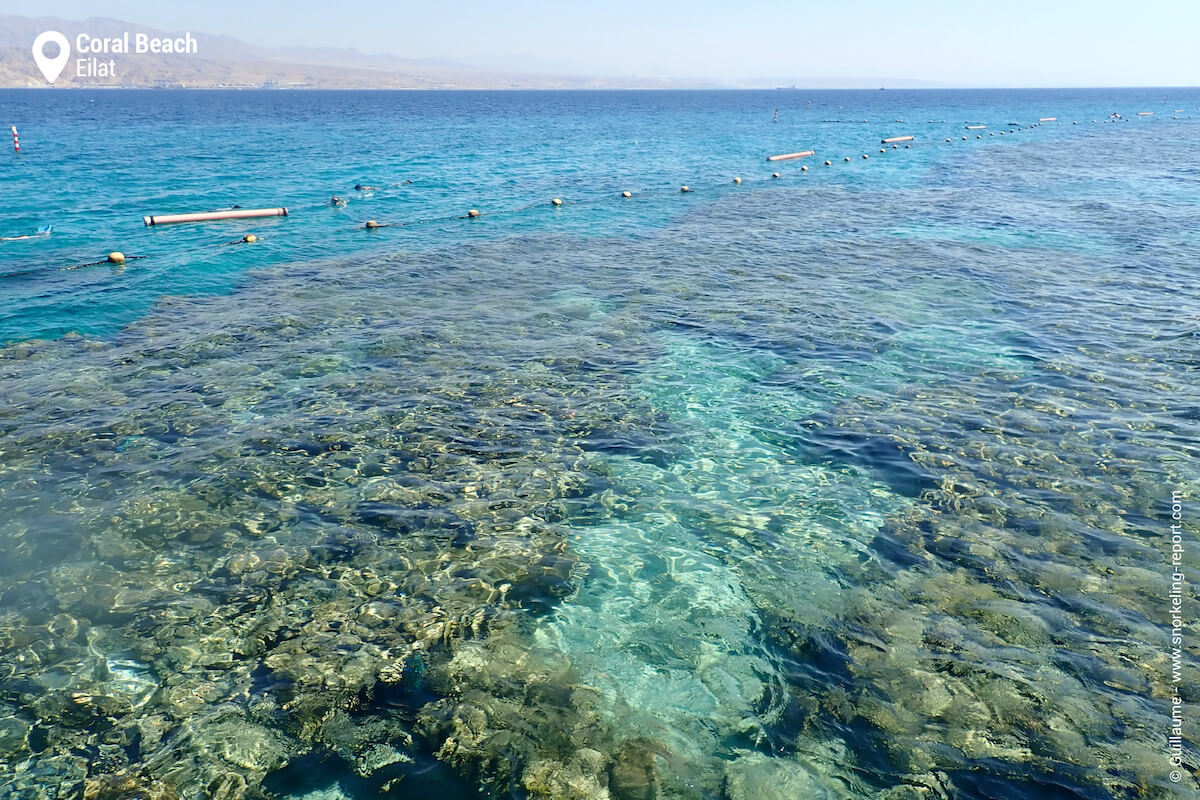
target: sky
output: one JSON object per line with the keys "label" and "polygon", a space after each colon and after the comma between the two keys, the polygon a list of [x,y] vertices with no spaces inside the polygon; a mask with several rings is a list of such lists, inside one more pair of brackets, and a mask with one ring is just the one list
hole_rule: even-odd
{"label": "sky", "polygon": [[167,30],[226,34],[262,46],[329,46],[504,69],[578,75],[732,79],[765,78],[773,82],[847,78],[913,79],[946,86],[981,87],[1153,86],[1200,86],[1200,3],[1195,0],[895,0],[791,0],[493,0],[458,0],[436,3],[405,0],[363,0],[341,3],[324,0],[206,0],[202,3],[168,3],[161,0],[4,0],[0,12],[29,16],[56,16],[72,19],[106,16]]}

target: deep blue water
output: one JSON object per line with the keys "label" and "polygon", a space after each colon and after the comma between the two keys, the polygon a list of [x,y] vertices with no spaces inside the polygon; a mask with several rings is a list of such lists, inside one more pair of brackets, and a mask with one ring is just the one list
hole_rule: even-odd
{"label": "deep blue water", "polygon": [[[53,235],[0,245],[0,649],[0,797],[251,796],[261,787],[285,797],[776,798],[1160,798],[1192,796],[1200,763],[1190,733],[1176,783],[1166,742],[1173,693],[1197,709],[1196,642],[1185,640],[1183,683],[1170,682],[1169,542],[1173,493],[1180,493],[1183,537],[1194,550],[1200,393],[1197,389],[1200,89],[1127,90],[640,92],[0,92],[23,153],[5,155],[0,237],[53,225]],[[234,206],[290,208],[288,218],[146,228],[141,216]],[[116,250],[146,259],[74,269]],[[766,155],[812,148],[815,157],[768,164]]]}

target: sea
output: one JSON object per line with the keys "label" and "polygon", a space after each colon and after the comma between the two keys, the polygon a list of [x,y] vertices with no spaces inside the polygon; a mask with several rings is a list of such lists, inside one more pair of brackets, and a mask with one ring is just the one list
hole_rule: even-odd
{"label": "sea", "polygon": [[[1196,797],[1200,784],[1196,555],[1200,542],[1200,89],[415,92],[0,90],[0,125],[17,127],[21,146],[0,159],[0,798],[364,800],[368,798],[583,800],[1089,800]],[[281,207],[287,216],[148,227],[147,215]]]}

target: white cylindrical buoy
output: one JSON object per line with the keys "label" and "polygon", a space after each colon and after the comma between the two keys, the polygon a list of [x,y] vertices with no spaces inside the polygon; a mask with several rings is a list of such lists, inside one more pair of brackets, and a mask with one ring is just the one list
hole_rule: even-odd
{"label": "white cylindrical buoy", "polygon": [[851,158],[849,157],[845,157],[844,160],[844,162],[850,162],[851,160]]}
{"label": "white cylindrical buoy", "polygon": [[280,207],[268,209],[234,209],[222,211],[167,215],[147,216],[143,217],[144,223],[148,226],[191,222],[210,221],[278,216],[288,216],[288,208]]}
{"label": "white cylindrical buoy", "polygon": [[952,141],[950,138],[947,138],[945,141],[948,143]]}
{"label": "white cylindrical buoy", "polygon": [[824,161],[824,165],[829,166],[833,163],[829,160]]}
{"label": "white cylindrical buoy", "polygon": [[18,133],[17,129],[14,124],[11,128],[13,138],[14,148],[15,152],[20,152]]}
{"label": "white cylindrical buoy", "polygon": [[780,173],[776,172],[772,174],[772,178],[776,179],[781,178]]}
{"label": "white cylindrical buoy", "polygon": [[881,148],[879,152],[882,154],[886,154],[886,149],[882,148]]}
{"label": "white cylindrical buoy", "polygon": [[900,142],[913,141],[915,136],[907,135],[909,136],[901,136],[885,138],[880,141],[884,144]]}
{"label": "white cylindrical buoy", "polygon": [[778,155],[768,156],[767,161],[775,161],[788,160],[806,157],[814,155],[815,151],[811,150],[807,150],[798,152]]}
{"label": "white cylindrical buoy", "polygon": [[806,166],[802,166],[801,169],[802,172],[806,172],[808,171],[808,167]]}
{"label": "white cylindrical buoy", "polygon": [[126,261],[126,257],[121,251],[114,251],[109,253],[106,260],[110,263],[118,265],[123,265]]}
{"label": "white cylindrical buoy", "polygon": [[864,159],[868,159],[869,157],[869,155],[867,154],[863,154],[862,158]]}

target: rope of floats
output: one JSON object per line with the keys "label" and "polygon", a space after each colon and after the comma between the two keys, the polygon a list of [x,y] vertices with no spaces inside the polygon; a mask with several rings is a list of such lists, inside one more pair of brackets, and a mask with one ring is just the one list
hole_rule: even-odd
{"label": "rope of floats", "polygon": [[[58,267],[44,267],[4,273],[0,273],[0,279],[56,272],[71,271],[82,268],[103,265],[110,265],[116,267],[124,266],[131,262],[153,258],[160,254],[128,255],[120,251],[112,251],[105,258],[95,261],[87,262]],[[260,238],[254,234],[247,234],[236,240],[205,245],[200,245],[197,249],[205,247],[222,247],[241,244],[248,244],[258,242]]]}
{"label": "rope of floats", "polygon": [[[406,227],[520,213],[548,205],[557,208],[569,205],[581,205],[603,202],[605,198],[565,200],[559,197],[514,208],[485,211],[473,208],[462,214],[412,220],[382,221],[369,219],[354,228],[373,231],[393,227]],[[620,191],[619,197],[627,200],[632,198],[667,194],[686,194],[696,190],[690,185],[685,184],[674,190],[656,187]],[[1058,121],[1055,117],[1040,118],[1038,122],[1023,126],[1014,122],[1004,126],[1007,131],[1000,131],[999,135],[1011,134],[1039,127],[1048,122]],[[913,135],[902,135],[881,139],[880,144],[890,144],[892,149],[900,150],[900,144],[904,142],[904,149],[910,149],[917,138]],[[769,156],[765,159],[769,162],[796,160],[815,156],[815,151],[810,149],[796,152]],[[985,125],[966,124],[968,130],[986,129]],[[769,180],[781,180],[783,175],[779,172],[772,172]],[[740,185],[745,181],[741,176],[734,176],[731,183]],[[805,174],[810,170],[807,165],[802,165],[799,170]],[[823,166],[833,166],[833,160],[823,160]],[[846,155],[841,162],[852,162],[852,158]],[[888,152],[888,148],[880,148],[879,153],[884,154]],[[869,159],[870,155],[864,152],[861,159]],[[842,120],[824,120],[824,122],[842,122]],[[945,142],[953,143],[953,138],[946,138]],[[963,135],[962,140],[968,140],[968,136]],[[904,120],[895,120],[900,124]],[[976,135],[981,140],[983,135]]]}
{"label": "rope of floats", "polygon": [[[555,208],[604,202],[605,197],[569,200],[555,197],[547,201],[541,201],[516,207],[485,212],[475,208],[468,209],[467,213],[416,219],[382,222],[372,219],[354,227],[358,230],[376,230],[395,227],[407,227],[517,214],[548,206]],[[256,209],[235,208],[225,210],[185,214],[146,216],[142,218],[146,226],[191,222],[288,216],[288,208]],[[102,265],[123,266],[130,262],[157,257],[161,254],[127,255],[119,251],[112,251],[103,259],[60,267],[31,269],[0,274],[0,279],[44,273],[67,271]],[[687,194],[696,190],[684,183],[677,191],[658,187],[621,191],[618,196],[624,200],[667,193]],[[1026,126],[1012,121],[998,131],[988,131],[989,136],[1014,134],[1050,123],[1063,124],[1054,117],[1044,117]],[[892,150],[910,149],[917,138],[911,134],[882,138],[879,144],[890,145]],[[813,157],[816,151],[810,150],[767,156],[767,162],[788,161]],[[252,233],[235,240],[204,245],[200,247],[225,247],[259,242],[259,237]],[[981,123],[967,123],[965,129],[973,132],[986,130],[987,126]],[[1129,120],[1117,113],[1104,120],[1104,124]],[[825,123],[859,123],[857,120],[824,120]],[[743,178],[735,175],[731,182],[735,185],[743,185]],[[782,179],[781,172],[772,172],[769,181]],[[1153,116],[1155,112],[1136,112],[1139,117]],[[833,167],[834,160],[823,160],[824,167]],[[809,166],[801,165],[800,173],[808,173]],[[878,153],[887,154],[889,148],[881,147]],[[848,163],[853,159],[846,155],[841,162]],[[865,160],[871,158],[867,152],[860,157]],[[944,143],[951,143],[955,140],[948,136]],[[970,136],[962,135],[960,140],[967,141]],[[976,139],[983,139],[982,133],[976,133]],[[939,121],[929,120],[932,125]]]}

